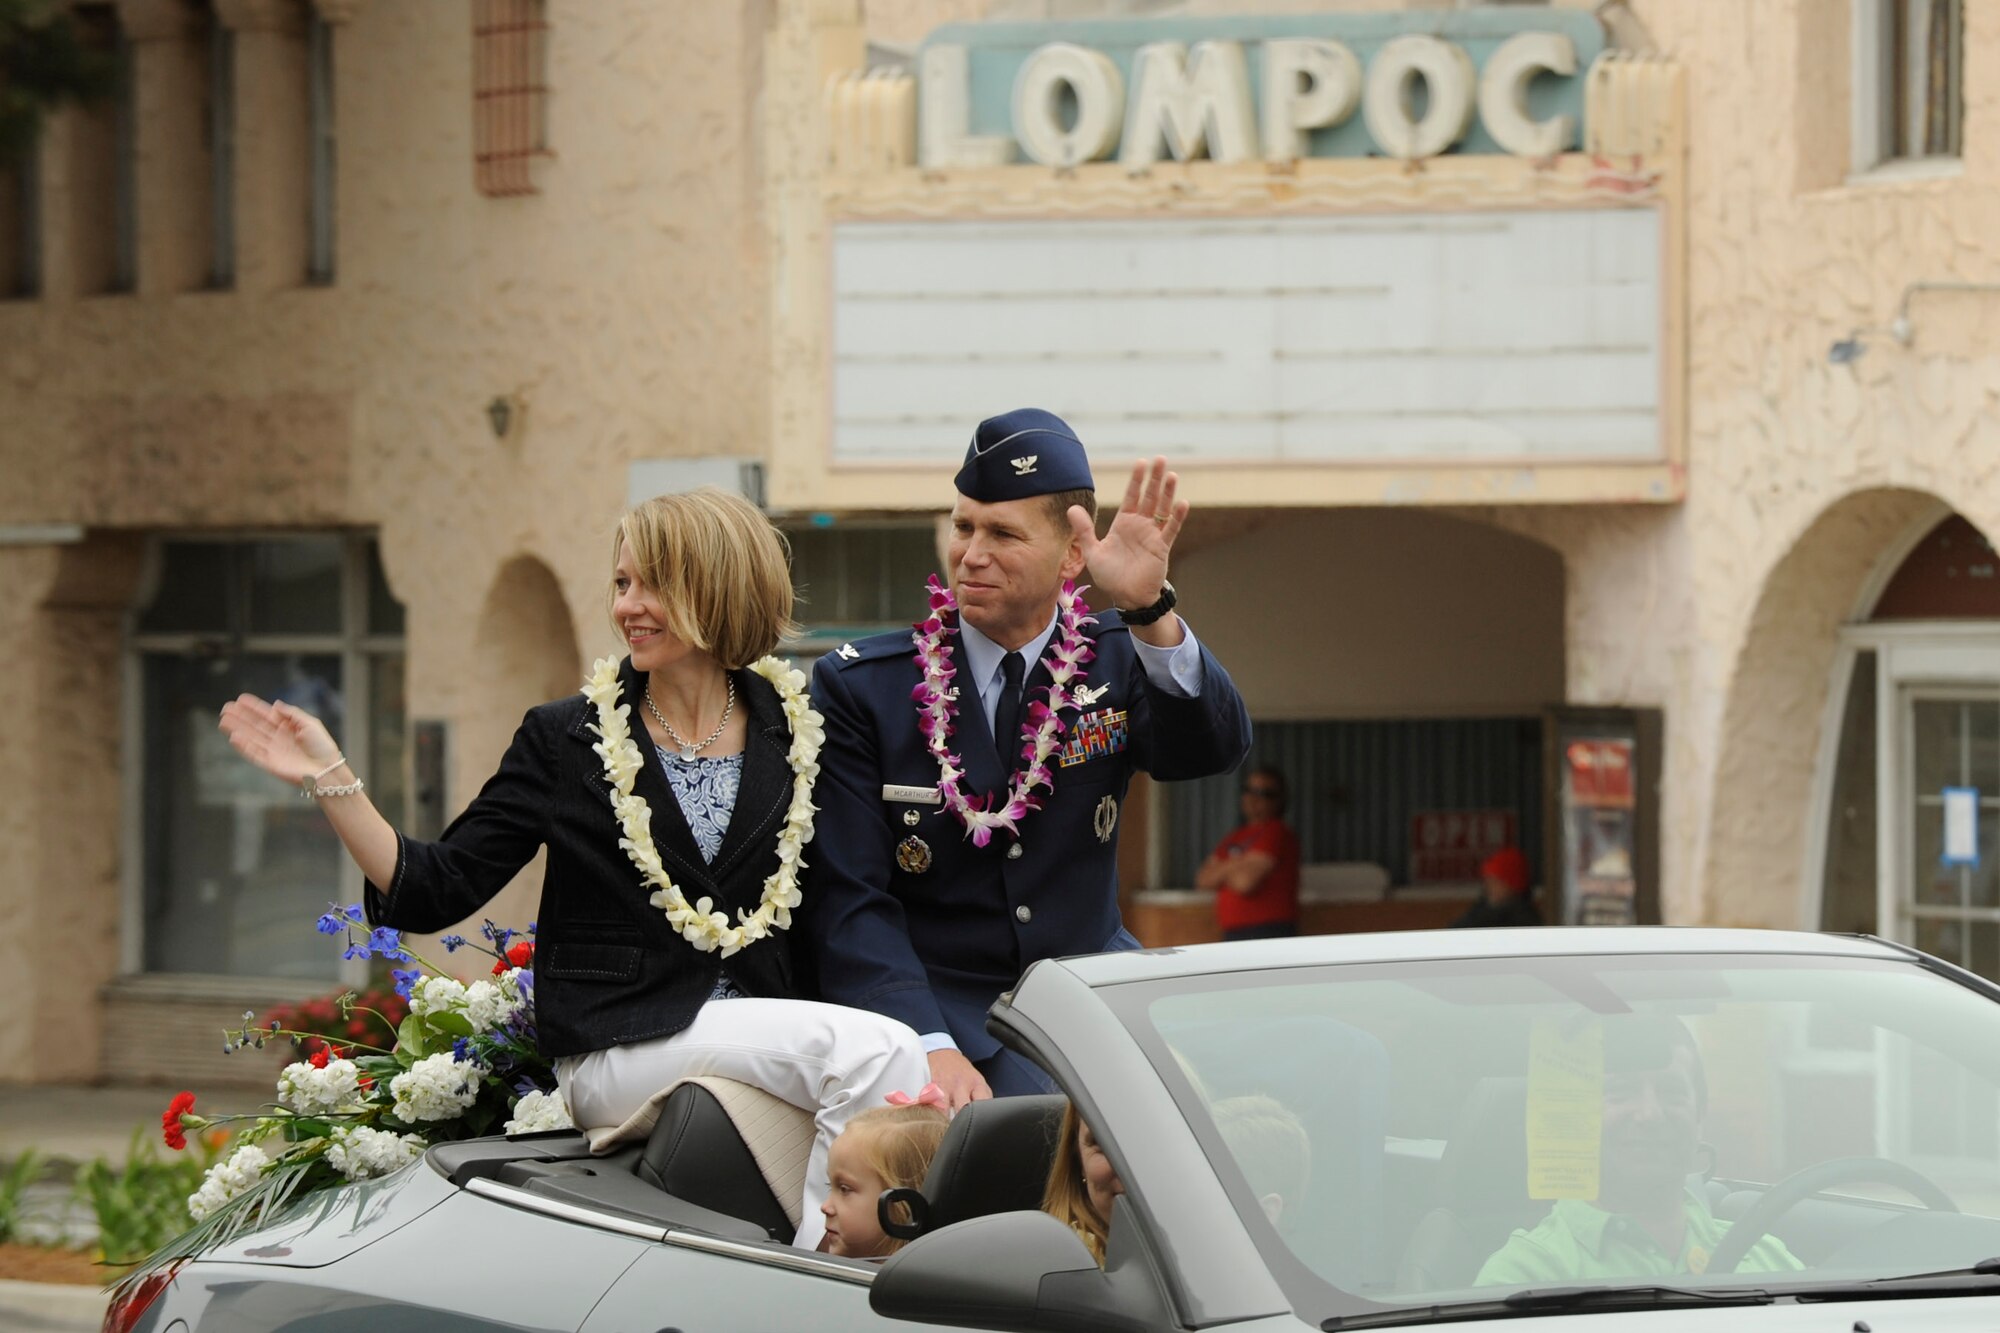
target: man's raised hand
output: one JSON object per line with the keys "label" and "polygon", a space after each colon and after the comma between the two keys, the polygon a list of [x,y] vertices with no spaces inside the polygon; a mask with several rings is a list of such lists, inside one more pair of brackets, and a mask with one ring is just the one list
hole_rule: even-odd
{"label": "man's raised hand", "polygon": [[1116,606],[1135,609],[1153,605],[1168,577],[1169,554],[1190,509],[1188,502],[1176,497],[1178,479],[1161,456],[1135,464],[1123,501],[1102,540],[1097,537],[1090,517],[1081,507],[1073,506],[1067,515],[1084,557],[1090,582]]}

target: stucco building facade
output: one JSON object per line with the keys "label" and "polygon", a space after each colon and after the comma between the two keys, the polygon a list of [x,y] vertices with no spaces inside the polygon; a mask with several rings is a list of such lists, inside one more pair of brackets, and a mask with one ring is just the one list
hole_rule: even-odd
{"label": "stucco building facade", "polygon": [[[1235,673],[1274,757],[1318,775],[1297,810],[1330,863],[1377,862],[1397,887],[1424,878],[1413,820],[1503,810],[1543,871],[1552,912],[1576,877],[1563,739],[1603,725],[1639,760],[1623,847],[1642,914],[1674,922],[1875,929],[2000,969],[1990,797],[2000,793],[2000,628],[1983,599],[1997,529],[1991,211],[2000,170],[2000,12],[1917,0],[1629,0],[1602,6],[821,0],[665,7],[639,0],[390,4],[377,0],[129,0],[84,8],[131,70],[129,102],[54,116],[0,237],[15,291],[0,318],[0,676],[17,705],[0,736],[0,951],[13,1011],[0,1030],[0,1078],[223,1077],[214,1030],[249,1006],[326,989],[339,975],[309,917],[359,887],[299,798],[245,781],[200,723],[240,687],[339,710],[372,787],[421,832],[471,798],[527,705],[572,690],[590,658],[614,649],[602,599],[610,527],[632,493],[713,478],[750,488],[793,531],[814,649],[897,620],[926,568],[953,461],[978,416],[1035,401],[1076,419],[1114,503],[1123,458],[1155,448],[1177,461],[1197,510],[1174,566],[1188,620]],[[1230,787],[1134,793],[1121,834],[1134,915],[1176,932],[1203,909],[1171,895],[1234,798]],[[1262,78],[1285,38],[1317,41],[1280,120]],[[1419,70],[1370,98],[1366,75],[1401,38]],[[1143,101],[1142,46],[1180,43],[1157,100]],[[1485,74],[1521,33],[1540,60],[1511,84]],[[1010,98],[1032,66],[1047,114],[1028,126]],[[1398,897],[1343,886],[1350,924]],[[1890,77],[1877,47],[1888,39],[1931,78]],[[534,869],[491,912],[531,915]],[[1567,116],[1559,143],[1523,137]]]}

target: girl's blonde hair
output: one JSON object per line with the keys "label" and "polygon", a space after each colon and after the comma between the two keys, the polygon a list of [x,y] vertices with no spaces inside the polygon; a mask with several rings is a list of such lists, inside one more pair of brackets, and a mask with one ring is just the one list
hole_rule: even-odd
{"label": "girl's blonde hair", "polygon": [[658,496],[631,509],[619,522],[611,554],[615,565],[621,546],[629,546],[638,578],[656,593],[663,609],[664,628],[684,642],[711,655],[724,669],[739,669],[774,651],[781,641],[798,633],[793,620],[794,596],[786,538],[757,508],[740,496],[711,486],[690,492]]}
{"label": "girl's blonde hair", "polygon": [[[853,1117],[842,1134],[859,1132],[858,1140],[866,1166],[884,1183],[884,1189],[920,1188],[948,1127],[949,1114],[930,1104],[872,1108]],[[883,1254],[894,1253],[906,1242],[886,1235]],[[909,1221],[907,1208],[897,1204],[893,1209],[897,1221]]]}
{"label": "girl's blonde hair", "polygon": [[1082,1122],[1073,1102],[1066,1106],[1042,1204],[1042,1210],[1068,1225],[1083,1241],[1100,1266],[1104,1263],[1109,1223],[1091,1204],[1083,1172],[1079,1135]]}

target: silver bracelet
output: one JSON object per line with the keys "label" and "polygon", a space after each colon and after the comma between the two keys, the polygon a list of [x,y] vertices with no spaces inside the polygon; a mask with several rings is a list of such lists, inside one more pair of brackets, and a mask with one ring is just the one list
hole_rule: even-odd
{"label": "silver bracelet", "polygon": [[301,781],[301,797],[310,799],[358,794],[365,790],[365,784],[358,777],[351,783],[329,786],[319,786],[319,779],[347,763],[342,755],[317,773],[305,776]]}

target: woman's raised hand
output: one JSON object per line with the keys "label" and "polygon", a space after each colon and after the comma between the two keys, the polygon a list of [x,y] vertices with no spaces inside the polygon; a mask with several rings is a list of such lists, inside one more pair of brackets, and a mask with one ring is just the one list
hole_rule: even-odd
{"label": "woman's raised hand", "polygon": [[219,726],[235,749],[258,768],[294,786],[338,761],[342,753],[326,728],[315,716],[283,702],[272,703],[246,693],[223,706]]}

